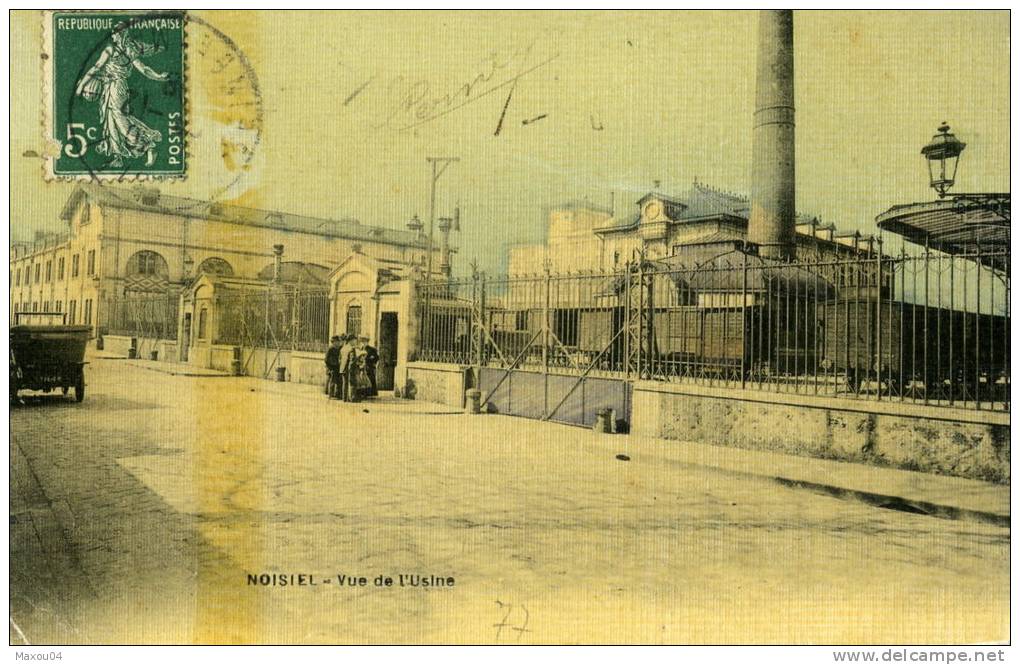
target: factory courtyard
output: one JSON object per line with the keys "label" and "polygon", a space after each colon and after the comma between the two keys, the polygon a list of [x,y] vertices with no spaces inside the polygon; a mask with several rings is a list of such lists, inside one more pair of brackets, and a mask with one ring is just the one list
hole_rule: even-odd
{"label": "factory courtyard", "polygon": [[1008,640],[1009,529],[978,521],[944,519],[845,500],[742,473],[684,462],[671,453],[687,444],[599,434],[584,429],[504,416],[462,414],[448,407],[387,397],[359,403],[330,402],[313,386],[234,377],[173,375],[130,361],[95,357],[87,368],[88,394],[82,404],[58,395],[30,395],[11,408],[11,639],[13,643],[483,643],[970,643]]}

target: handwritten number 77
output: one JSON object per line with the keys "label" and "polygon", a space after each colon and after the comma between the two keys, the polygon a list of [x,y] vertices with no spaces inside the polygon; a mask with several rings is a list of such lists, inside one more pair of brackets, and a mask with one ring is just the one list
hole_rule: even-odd
{"label": "handwritten number 77", "polygon": [[514,605],[503,603],[497,599],[496,603],[500,608],[505,608],[505,612],[500,622],[492,625],[497,628],[496,637],[496,642],[500,639],[504,627],[517,631],[517,641],[519,641],[524,632],[528,632],[527,629],[530,618],[530,613],[524,605],[520,605],[520,612],[518,612],[518,621],[520,618],[519,614],[523,613],[523,623],[517,626],[515,622],[510,622],[509,619],[514,610]]}

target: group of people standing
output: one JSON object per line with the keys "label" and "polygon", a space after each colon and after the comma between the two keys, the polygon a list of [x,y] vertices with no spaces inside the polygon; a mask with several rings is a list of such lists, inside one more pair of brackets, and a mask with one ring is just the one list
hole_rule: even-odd
{"label": "group of people standing", "polygon": [[333,336],[325,356],[328,379],[326,392],[329,398],[355,402],[367,397],[377,396],[376,375],[376,368],[379,358],[378,351],[368,343],[368,338],[348,334],[340,336]]}

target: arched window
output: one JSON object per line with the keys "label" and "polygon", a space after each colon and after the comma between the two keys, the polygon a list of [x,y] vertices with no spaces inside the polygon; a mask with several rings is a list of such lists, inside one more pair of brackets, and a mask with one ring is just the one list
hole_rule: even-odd
{"label": "arched window", "polygon": [[346,333],[349,335],[360,335],[361,329],[362,313],[362,309],[360,305],[352,305],[347,308],[346,323]]}
{"label": "arched window", "polygon": [[197,270],[197,274],[206,274],[224,276],[233,276],[234,272],[231,265],[225,260],[217,257],[209,257],[200,263]]}
{"label": "arched window", "polygon": [[129,258],[127,266],[127,274],[133,276],[142,276],[167,279],[168,275],[168,266],[166,260],[159,254],[152,251],[145,250],[136,253]]}
{"label": "arched window", "polygon": [[199,313],[197,339],[206,339],[206,333],[208,310],[206,307],[202,307]]}

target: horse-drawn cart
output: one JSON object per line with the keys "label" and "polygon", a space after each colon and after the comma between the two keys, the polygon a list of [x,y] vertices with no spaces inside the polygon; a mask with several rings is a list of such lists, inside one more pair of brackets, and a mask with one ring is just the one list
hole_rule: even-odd
{"label": "horse-drawn cart", "polygon": [[[10,330],[10,398],[15,399],[20,390],[51,391],[60,387],[65,396],[73,386],[76,401],[81,402],[85,394],[84,365],[84,351],[91,334],[91,326],[67,325],[40,325],[19,323],[21,315],[30,313],[17,313],[14,326]],[[34,318],[43,314],[32,314]]]}

